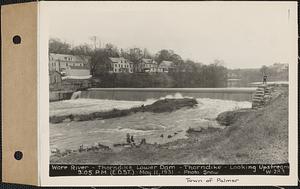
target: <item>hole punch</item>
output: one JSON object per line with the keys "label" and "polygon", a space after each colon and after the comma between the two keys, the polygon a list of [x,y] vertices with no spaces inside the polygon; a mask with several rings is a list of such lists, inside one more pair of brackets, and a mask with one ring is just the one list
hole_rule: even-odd
{"label": "hole punch", "polygon": [[21,160],[23,157],[23,153],[20,151],[16,151],[14,154],[14,158],[17,160]]}
{"label": "hole punch", "polygon": [[13,38],[13,43],[16,44],[20,44],[21,42],[21,37],[19,35],[15,35]]}

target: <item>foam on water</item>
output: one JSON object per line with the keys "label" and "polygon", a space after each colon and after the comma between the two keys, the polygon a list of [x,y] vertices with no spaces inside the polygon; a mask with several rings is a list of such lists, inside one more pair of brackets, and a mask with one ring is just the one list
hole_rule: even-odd
{"label": "foam on water", "polygon": [[[151,143],[165,143],[187,137],[185,132],[190,128],[209,128],[207,127],[224,128],[217,123],[215,119],[219,113],[232,110],[251,107],[251,103],[246,101],[242,102],[204,98],[197,98],[198,105],[193,108],[185,108],[172,112],[160,113],[142,112],[123,117],[103,120],[98,120],[79,122],[62,123],[58,124],[50,125],[50,140],[51,148],[58,146],[62,149],[77,149],[81,144],[90,145],[98,142],[105,145],[112,146],[116,143],[126,142],[126,132],[134,136],[137,142],[144,138]],[[111,110],[115,108],[120,109],[127,109],[136,106],[152,104],[157,99],[149,99],[145,101],[123,101],[111,100],[89,99],[76,99],[50,103],[50,115],[70,113],[89,113],[97,111],[104,111]],[[187,98],[178,93],[174,95],[168,95],[163,98]]]}

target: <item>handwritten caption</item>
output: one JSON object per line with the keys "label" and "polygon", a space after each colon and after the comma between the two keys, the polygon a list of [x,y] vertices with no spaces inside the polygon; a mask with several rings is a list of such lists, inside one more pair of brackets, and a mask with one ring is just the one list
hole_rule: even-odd
{"label": "handwritten caption", "polygon": [[161,165],[72,165],[54,164],[50,164],[50,176],[142,176],[149,175],[147,176],[156,175],[289,175],[289,164],[246,164],[224,165]]}

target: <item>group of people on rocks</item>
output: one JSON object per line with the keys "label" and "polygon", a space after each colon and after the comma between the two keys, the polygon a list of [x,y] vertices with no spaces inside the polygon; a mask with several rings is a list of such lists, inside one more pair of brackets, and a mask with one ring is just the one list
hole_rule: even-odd
{"label": "group of people on rocks", "polygon": [[[136,145],[133,135],[130,135],[128,132],[126,135],[126,141],[127,143],[133,145],[131,146],[136,146]],[[147,139],[143,138],[140,143],[140,145],[146,144],[146,140]]]}

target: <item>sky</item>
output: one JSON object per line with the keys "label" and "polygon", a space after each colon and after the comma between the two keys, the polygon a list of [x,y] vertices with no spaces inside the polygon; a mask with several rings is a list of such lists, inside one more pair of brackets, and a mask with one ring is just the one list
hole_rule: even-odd
{"label": "sky", "polygon": [[259,68],[263,65],[270,65],[276,62],[289,63],[296,39],[296,3],[268,2],[262,2],[145,2],[42,2],[45,11],[41,12],[46,15],[50,37],[58,38],[74,45],[86,43],[91,43],[90,36],[97,36],[102,44],[111,43],[122,49],[135,47],[146,48],[153,54],[162,49],[171,49],[183,58],[208,64],[217,59],[223,60],[226,67],[231,68]]}

